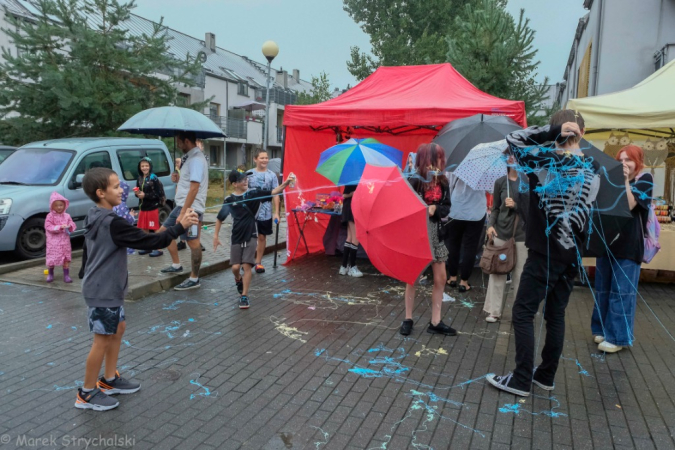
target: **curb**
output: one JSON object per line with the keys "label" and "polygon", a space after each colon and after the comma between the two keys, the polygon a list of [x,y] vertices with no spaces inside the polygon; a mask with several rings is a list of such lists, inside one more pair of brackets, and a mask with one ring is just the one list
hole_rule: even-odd
{"label": "curb", "polygon": [[[189,277],[189,274],[181,273],[183,274],[174,275],[160,279],[148,284],[134,288],[130,286],[125,300],[129,300],[134,301],[139,300],[149,295],[169,290],[182,282]],[[226,260],[206,266],[201,266],[199,275],[201,277],[221,272],[231,267],[230,262],[230,258]],[[264,254],[266,255],[277,251],[286,249],[286,242],[279,242],[275,247],[274,245],[266,247]]]}
{"label": "curb", "polygon": [[[24,261],[13,263],[7,264],[0,266],[0,275],[28,268],[46,265],[46,258],[42,258],[32,259]],[[83,250],[76,250],[71,253],[71,258],[78,257],[82,256]]]}

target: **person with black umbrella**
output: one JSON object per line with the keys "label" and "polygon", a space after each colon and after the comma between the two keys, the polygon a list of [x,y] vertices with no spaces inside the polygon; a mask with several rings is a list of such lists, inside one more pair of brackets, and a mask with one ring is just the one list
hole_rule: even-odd
{"label": "person with black umbrella", "polygon": [[[563,348],[565,329],[565,312],[581,260],[581,251],[588,235],[592,205],[598,194],[600,179],[590,159],[585,157],[579,145],[584,129],[584,122],[581,115],[571,110],[562,110],[553,115],[548,126],[531,128],[513,132],[506,137],[522,172],[527,174],[529,181],[530,201],[526,226],[526,245],[529,249],[512,312],[516,349],[516,369],[507,375],[488,374],[485,379],[496,388],[521,396],[529,396],[533,383],[546,391],[554,390],[554,380]],[[544,300],[544,318],[546,322],[546,335],[540,366],[534,367],[535,338],[534,329],[534,318]]]}

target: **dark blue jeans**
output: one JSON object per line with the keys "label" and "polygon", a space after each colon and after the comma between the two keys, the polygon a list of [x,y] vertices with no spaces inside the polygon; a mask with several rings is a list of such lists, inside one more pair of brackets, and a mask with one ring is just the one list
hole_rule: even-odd
{"label": "dark blue jeans", "polygon": [[595,286],[595,305],[592,317],[591,328],[593,335],[603,336],[608,343],[621,346],[630,346],[634,340],[634,321],[636,305],[637,288],[640,274],[640,264],[628,259],[618,259],[606,257],[601,257],[596,259]]}

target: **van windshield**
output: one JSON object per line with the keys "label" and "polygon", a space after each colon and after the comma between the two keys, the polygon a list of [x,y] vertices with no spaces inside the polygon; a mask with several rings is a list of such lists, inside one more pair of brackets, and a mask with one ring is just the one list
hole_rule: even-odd
{"label": "van windshield", "polygon": [[73,158],[74,152],[61,150],[51,149],[22,148],[17,150],[13,153],[11,158],[9,158],[0,165],[0,184],[37,185],[55,185],[61,178],[65,170]]}

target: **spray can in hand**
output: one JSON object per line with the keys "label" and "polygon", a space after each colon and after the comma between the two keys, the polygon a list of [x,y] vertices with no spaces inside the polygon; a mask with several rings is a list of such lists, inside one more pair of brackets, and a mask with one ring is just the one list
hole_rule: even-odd
{"label": "spray can in hand", "polygon": [[296,177],[294,173],[292,171],[287,178],[290,180],[289,186],[294,189],[296,181]]}

